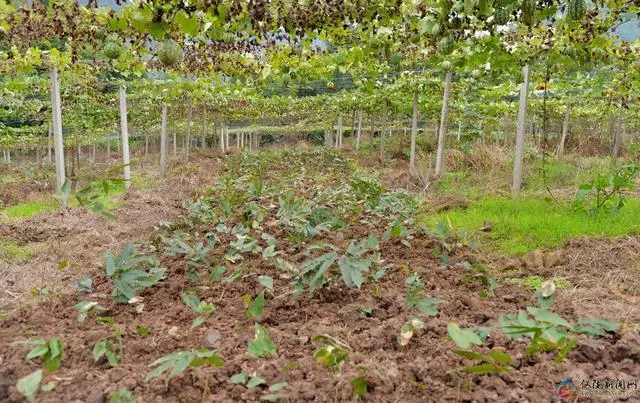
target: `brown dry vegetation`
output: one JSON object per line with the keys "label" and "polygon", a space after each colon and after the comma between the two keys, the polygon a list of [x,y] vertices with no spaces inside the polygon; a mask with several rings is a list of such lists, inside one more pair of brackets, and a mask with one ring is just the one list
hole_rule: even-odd
{"label": "brown dry vegetation", "polygon": [[[46,286],[50,292],[68,291],[69,283],[75,281],[93,270],[106,250],[118,250],[125,244],[145,241],[161,221],[174,221],[182,212],[183,201],[191,199],[216,177],[218,163],[213,159],[199,157],[197,162],[179,166],[170,171],[167,179],[150,189],[132,189],[124,195],[123,205],[113,211],[119,220],[112,222],[83,208],[41,214],[24,220],[0,222],[0,239],[10,239],[23,249],[36,248],[37,252],[33,258],[25,261],[0,261],[0,308],[7,310],[30,296],[33,289],[38,290]],[[59,271],[57,265],[66,260],[74,267]]]}

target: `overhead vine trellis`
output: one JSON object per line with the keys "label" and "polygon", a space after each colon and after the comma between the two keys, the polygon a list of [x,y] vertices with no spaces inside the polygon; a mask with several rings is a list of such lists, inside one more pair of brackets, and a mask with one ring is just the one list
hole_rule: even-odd
{"label": "overhead vine trellis", "polygon": [[[221,151],[229,147],[228,135],[261,132],[296,133],[312,131],[337,131],[336,144],[342,144],[343,126],[367,128],[366,116],[380,127],[380,155],[384,158],[384,138],[395,125],[410,128],[413,145],[417,136],[419,115],[440,124],[436,171],[441,174],[449,123],[455,118],[461,131],[462,122],[480,114],[489,126],[506,114],[514,115],[519,104],[513,193],[519,193],[518,176],[527,119],[527,106],[537,111],[542,102],[535,89],[531,97],[517,97],[520,82],[544,83],[554,89],[547,105],[557,116],[584,115],[591,111],[616,116],[619,108],[635,110],[638,91],[638,44],[620,40],[615,34],[616,26],[634,19],[640,8],[634,1],[607,0],[587,4],[582,0],[559,1],[509,0],[436,1],[408,0],[295,1],[291,0],[190,2],[182,1],[124,1],[114,8],[101,7],[93,0],[86,7],[74,0],[36,1],[18,7],[0,0],[0,146],[6,149],[36,147],[49,143],[49,131],[53,133],[59,189],[65,181],[63,154],[64,142],[83,145],[109,141],[114,133],[138,141],[159,135],[165,162],[169,136],[179,128],[189,138],[217,138]],[[638,124],[634,113],[626,113],[627,126]],[[411,169],[415,169],[415,146],[412,146]]]}

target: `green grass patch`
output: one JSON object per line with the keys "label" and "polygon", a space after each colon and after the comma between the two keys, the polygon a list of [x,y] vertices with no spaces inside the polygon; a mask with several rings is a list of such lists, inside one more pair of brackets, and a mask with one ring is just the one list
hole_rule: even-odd
{"label": "green grass patch", "polygon": [[[516,284],[521,285],[525,287],[531,291],[536,291],[541,288],[545,280],[541,277],[536,275],[532,275],[524,278],[507,278],[504,282],[511,284]],[[555,277],[553,279],[555,284],[558,289],[566,289],[571,287],[571,283],[567,279]]]}
{"label": "green grass patch", "polygon": [[[121,196],[124,192],[122,191],[111,191],[108,196],[103,196],[99,197],[99,201],[103,203],[106,208],[110,210],[115,209],[121,207],[124,203]],[[68,208],[76,208],[80,207],[80,204],[76,198],[72,194],[68,200]]]}
{"label": "green grass patch", "polygon": [[[54,211],[59,208],[59,204],[53,197],[53,192],[50,198],[36,201],[17,204],[0,210],[0,220],[5,219],[17,219],[28,218],[42,213]],[[100,201],[110,210],[121,207],[124,203],[121,196],[125,191],[123,182],[112,185],[108,195],[100,197]],[[158,177],[147,173],[143,173],[132,178],[132,187],[139,189],[149,189],[157,185],[160,181]],[[79,203],[72,193],[67,200],[69,208],[75,208],[79,207]]]}
{"label": "green grass patch", "polygon": [[0,217],[5,217],[9,219],[16,218],[27,218],[41,213],[55,211],[58,206],[57,202],[52,198],[48,200],[40,200],[38,201],[21,203],[4,209],[0,210]]}
{"label": "green grass patch", "polygon": [[[0,219],[20,219],[32,217],[38,214],[55,211],[60,207],[58,203],[51,194],[51,198],[32,202],[21,203],[4,209],[0,210]],[[101,197],[100,199],[108,209],[114,209],[123,205],[123,202],[119,196],[123,193],[123,190],[118,190],[116,189],[107,196]],[[76,208],[80,206],[76,198],[72,194],[68,200],[68,207],[72,208]]]}
{"label": "green grass patch", "polygon": [[[560,161],[550,158],[545,160],[543,177],[543,161],[539,158],[525,162],[523,174],[523,182],[522,191],[523,195],[539,193],[545,190],[545,185],[552,189],[576,188],[583,183],[587,182],[600,173],[609,172],[608,158],[590,157],[571,159]],[[503,169],[494,169],[488,170],[478,169],[462,166],[456,171],[445,171],[441,177],[432,188],[436,194],[453,194],[475,199],[486,197],[490,195],[496,196],[510,194],[513,168],[511,162]]]}
{"label": "green grass patch", "polygon": [[547,186],[551,188],[560,188],[579,184],[577,180],[578,170],[575,166],[569,163],[550,159],[545,160],[543,176],[543,164],[541,159],[535,161],[526,171],[524,177],[524,186],[525,190],[540,190],[545,188],[545,177]]}
{"label": "green grass patch", "polygon": [[490,190],[486,188],[486,183],[467,170],[460,170],[462,171],[450,172],[444,172],[439,180],[435,184],[435,192],[439,194],[451,194],[460,195],[469,198],[477,198],[484,194],[486,195]]}
{"label": "green grass patch", "polygon": [[160,183],[160,178],[156,175],[151,174],[147,172],[142,172],[132,175],[131,186],[141,190],[149,189],[155,186]]}
{"label": "green grass patch", "polygon": [[34,254],[34,249],[28,246],[21,246],[14,242],[13,240],[4,238],[6,239],[0,239],[0,260],[7,262],[19,262],[28,261]]}
{"label": "green grass patch", "polygon": [[486,221],[492,222],[492,231],[485,236],[482,243],[493,249],[513,255],[521,255],[537,248],[552,248],[562,245],[570,238],[582,236],[620,236],[640,232],[640,200],[631,197],[617,215],[602,214],[595,217],[590,216],[583,212],[573,210],[569,204],[558,204],[550,200],[538,198],[522,198],[515,200],[504,197],[490,197],[471,203],[468,208],[450,211],[433,216],[424,217],[420,220],[433,227],[438,220],[450,220],[454,228],[464,228],[470,230],[480,229]]}

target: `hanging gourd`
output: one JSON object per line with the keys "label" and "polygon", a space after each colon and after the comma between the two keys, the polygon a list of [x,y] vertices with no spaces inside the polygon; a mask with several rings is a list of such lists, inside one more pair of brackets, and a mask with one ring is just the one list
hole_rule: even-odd
{"label": "hanging gourd", "polygon": [[182,49],[178,43],[174,41],[169,39],[162,42],[159,47],[157,52],[158,58],[163,65],[168,67],[175,64],[181,59],[182,55]]}
{"label": "hanging gourd", "polygon": [[122,52],[122,48],[121,44],[120,44],[115,41],[110,41],[105,44],[103,51],[103,54],[109,59],[114,60],[119,58]]}

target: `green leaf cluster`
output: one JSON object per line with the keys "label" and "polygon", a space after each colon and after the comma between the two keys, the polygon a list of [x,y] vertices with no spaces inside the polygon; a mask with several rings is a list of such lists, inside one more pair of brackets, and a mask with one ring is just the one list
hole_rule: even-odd
{"label": "green leaf cluster", "polygon": [[115,257],[111,252],[105,252],[105,261],[103,266],[107,277],[111,280],[115,287],[112,296],[115,301],[121,303],[125,303],[135,296],[137,292],[143,289],[154,285],[164,278],[165,268],[158,267],[159,263],[157,259],[153,256],[136,255],[134,245],[127,244]]}

